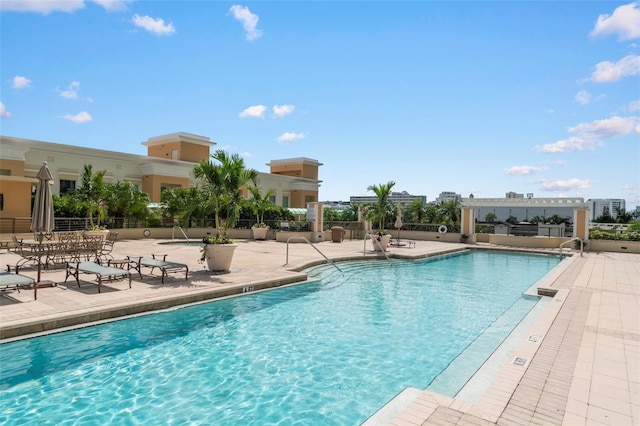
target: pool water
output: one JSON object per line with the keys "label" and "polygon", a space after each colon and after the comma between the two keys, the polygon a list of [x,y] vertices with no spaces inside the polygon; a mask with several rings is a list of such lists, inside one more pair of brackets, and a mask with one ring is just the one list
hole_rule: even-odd
{"label": "pool water", "polygon": [[[0,424],[113,425],[148,424],[292,425],[359,425],[406,387],[426,388],[447,366],[507,312],[519,311],[513,323],[496,333],[491,343],[483,343],[488,357],[538,300],[521,294],[560,262],[558,257],[474,251],[465,254],[420,261],[367,261],[340,263],[341,273],[328,264],[310,272],[313,282],[40,337],[0,345]],[[456,391],[469,377],[456,377]],[[479,368],[485,358],[476,360]]]}

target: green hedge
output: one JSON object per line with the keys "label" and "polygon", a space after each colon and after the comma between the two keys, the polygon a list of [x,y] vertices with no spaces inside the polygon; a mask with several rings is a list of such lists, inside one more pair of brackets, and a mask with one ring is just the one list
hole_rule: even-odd
{"label": "green hedge", "polygon": [[611,240],[634,241],[640,241],[640,231],[635,230],[631,230],[620,232],[613,230],[603,230],[598,228],[590,229],[589,235],[590,239],[599,240]]}

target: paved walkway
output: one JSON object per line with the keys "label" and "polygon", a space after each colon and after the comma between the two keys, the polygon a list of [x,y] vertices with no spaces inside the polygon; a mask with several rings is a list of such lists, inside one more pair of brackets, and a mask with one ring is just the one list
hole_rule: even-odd
{"label": "paved walkway", "polygon": [[[504,366],[482,397],[473,403],[423,391],[388,423],[395,425],[564,424],[640,425],[640,255],[609,253],[587,253],[582,258],[575,256],[562,268],[548,276],[542,285],[558,293],[528,334],[537,338],[520,343],[514,354],[520,365],[510,363]],[[188,264],[190,271],[187,281],[182,273],[167,278],[163,286],[157,272],[153,276],[143,269],[143,278],[135,277],[130,290],[126,281],[106,282],[100,295],[87,275],[79,288],[71,277],[66,284],[64,270],[45,270],[41,278],[59,283],[57,287],[38,289],[38,300],[33,300],[33,290],[2,292],[0,299],[0,335],[4,338],[155,309],[304,280],[303,267],[325,260],[308,244],[286,244],[273,241],[239,241],[230,274],[212,274],[199,263],[199,246],[162,245],[156,240],[117,241],[114,251],[116,258],[132,255],[168,254],[168,260]],[[340,243],[320,242],[316,246],[331,259],[350,259],[383,256],[373,253],[361,240]],[[389,254],[406,257],[423,257],[463,248],[463,244],[417,241],[415,248],[402,247],[390,248]],[[1,264],[15,264],[17,258],[15,254],[1,253]],[[20,271],[35,278],[35,270]]]}

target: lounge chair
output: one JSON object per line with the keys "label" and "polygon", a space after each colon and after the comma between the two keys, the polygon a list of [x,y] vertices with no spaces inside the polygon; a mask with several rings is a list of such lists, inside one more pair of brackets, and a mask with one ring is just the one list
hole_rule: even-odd
{"label": "lounge chair", "polygon": [[68,262],[66,268],[66,274],[65,283],[69,276],[74,276],[79,287],[80,287],[79,278],[79,273],[91,274],[96,275],[98,282],[98,293],[101,293],[101,286],[103,278],[113,279],[124,278],[128,278],[129,282],[129,288],[131,288],[131,274],[128,270],[100,265],[94,262],[85,262]]}
{"label": "lounge chair", "polygon": [[37,300],[37,286],[36,281],[32,278],[21,274],[4,271],[0,271],[0,290],[3,291],[13,288],[17,289],[19,293],[21,288],[33,288],[34,292],[34,300]]}
{"label": "lounge chair", "polygon": [[162,260],[156,258],[156,254],[152,254],[152,258],[141,257],[137,256],[127,256],[127,258],[133,262],[133,268],[138,271],[140,278],[142,278],[141,269],[142,266],[151,267],[151,274],[155,268],[159,268],[162,272],[161,284],[164,284],[164,278],[170,273],[177,273],[184,269],[185,271],[185,280],[187,280],[189,270],[186,264],[166,261],[166,254],[157,256],[162,256]]}

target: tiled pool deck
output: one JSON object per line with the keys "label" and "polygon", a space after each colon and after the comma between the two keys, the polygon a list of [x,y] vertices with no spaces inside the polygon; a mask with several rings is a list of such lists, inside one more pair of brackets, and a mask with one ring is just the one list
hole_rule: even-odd
{"label": "tiled pool deck", "polygon": [[[559,291],[527,335],[539,337],[519,343],[510,359],[526,360],[523,366],[508,363],[503,366],[482,396],[472,403],[422,390],[393,417],[383,423],[395,425],[486,425],[491,424],[640,425],[640,255],[620,253],[601,252],[575,256],[547,277],[540,286]],[[57,287],[38,289],[38,300],[33,300],[33,290],[2,292],[0,299],[0,333],[3,338],[21,334],[105,319],[115,315],[134,314],[151,309],[161,309],[179,304],[299,281],[305,278],[302,267],[325,260],[308,244],[289,244],[287,266],[287,244],[273,241],[238,241],[230,274],[211,274],[198,262],[199,246],[160,245],[156,240],[117,241],[114,250],[116,259],[131,255],[168,254],[168,260],[188,264],[190,271],[188,281],[183,274],[172,275],[162,284],[159,276],[143,269],[143,279],[135,276],[130,290],[126,281],[104,282],[100,295],[87,275],[79,288],[71,276],[66,284],[64,270],[45,270],[41,278],[59,283]],[[422,257],[463,248],[463,244],[417,241],[415,248],[391,247],[388,253],[396,256]],[[327,257],[334,259],[362,258],[365,247],[363,241],[346,241],[342,243],[323,242],[316,245]],[[12,253],[1,253],[1,265],[14,264],[18,258]],[[381,256],[373,254],[367,242],[366,257]],[[35,270],[24,270],[20,272],[35,277]]]}

